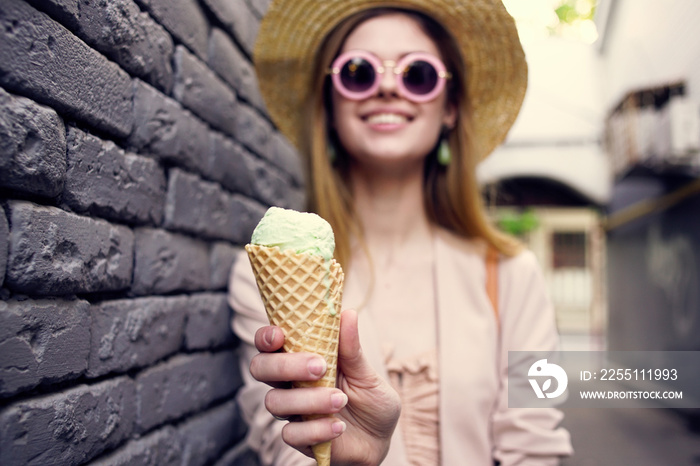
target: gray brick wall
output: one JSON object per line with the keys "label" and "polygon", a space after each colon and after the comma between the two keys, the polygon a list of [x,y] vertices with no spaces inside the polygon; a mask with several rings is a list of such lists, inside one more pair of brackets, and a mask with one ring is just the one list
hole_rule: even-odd
{"label": "gray brick wall", "polygon": [[130,111],[133,98],[131,79],[127,73],[45,14],[36,10],[21,0],[4,0],[0,5],[0,20],[3,24],[3,33],[0,37],[0,85],[8,90],[32,97],[37,101],[77,119],[88,120],[98,129],[123,137],[130,133],[133,125],[133,115]]}
{"label": "gray brick wall", "polygon": [[111,141],[103,141],[96,137],[75,128],[69,128],[67,132],[67,149],[65,156],[67,163],[66,179],[62,199],[66,206],[75,212],[90,214],[119,222],[150,225],[160,225],[163,219],[166,194],[166,181],[165,170],[151,157],[126,152]]}
{"label": "gray brick wall", "polygon": [[50,197],[58,196],[62,192],[66,169],[66,136],[63,121],[54,110],[24,98],[11,95],[0,88],[0,182],[3,187],[41,196]]}
{"label": "gray brick wall", "polygon": [[235,138],[237,106],[237,97],[235,91],[230,86],[226,84],[204,63],[182,46],[177,46],[174,58],[176,73],[176,78],[173,95],[197,116],[211,125]]}
{"label": "gray brick wall", "polygon": [[87,301],[75,299],[26,299],[8,299],[0,304],[0,395],[4,397],[11,396],[40,385],[75,379],[84,374],[87,368],[90,351],[90,306]]}
{"label": "gray brick wall", "polygon": [[0,5],[0,464],[191,465],[257,465],[257,460],[242,442],[247,428],[234,398],[242,382],[238,361],[238,343],[230,328],[231,311],[225,298],[230,267],[269,204],[303,209],[303,181],[297,154],[269,121],[250,60],[256,33],[270,0],[1,0]]}

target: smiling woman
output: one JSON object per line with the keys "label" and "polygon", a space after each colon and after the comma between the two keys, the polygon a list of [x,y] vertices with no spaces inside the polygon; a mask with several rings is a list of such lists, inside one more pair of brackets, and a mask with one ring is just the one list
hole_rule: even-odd
{"label": "smiling woman", "polygon": [[376,57],[377,68],[386,69],[380,63],[392,63],[391,72],[377,73],[374,85],[364,99],[348,98],[344,86],[338,86],[339,79],[333,80],[331,104],[331,128],[345,156],[350,159],[349,167],[351,180],[357,179],[357,189],[365,185],[365,172],[388,171],[408,177],[413,176],[419,188],[422,183],[423,162],[426,155],[437,145],[441,132],[451,130],[455,123],[456,109],[454,104],[448,104],[446,94],[441,91],[444,86],[444,79],[435,81],[435,85],[416,100],[415,93],[406,90],[407,60],[417,53],[424,63],[434,62],[444,72],[439,50],[432,40],[424,31],[420,23],[405,14],[394,13],[368,19],[358,26],[346,39],[340,57],[360,53],[370,57]]}
{"label": "smiling woman", "polygon": [[[553,350],[558,343],[553,314],[534,256],[487,221],[476,181],[475,166],[503,140],[519,111],[526,89],[527,67],[514,23],[499,0],[274,0],[261,26],[254,56],[262,92],[273,120],[299,148],[307,170],[309,208],[332,224],[336,240],[335,256],[345,271],[343,307],[359,311],[342,314],[360,326],[340,325],[340,348],[349,342],[361,343],[364,358],[339,356],[337,389],[298,391],[279,383],[310,377],[308,355],[277,353],[283,339],[277,328],[269,329],[247,260],[238,260],[230,278],[230,302],[236,314],[232,323],[252,363],[245,387],[238,394],[251,427],[248,440],[265,464],[306,464],[308,459],[282,444],[282,440],[308,456],[311,445],[332,440],[332,458],[339,463],[406,465],[522,463],[555,464],[572,450],[567,432],[557,427],[562,415],[557,410],[526,411],[507,408],[507,355],[509,350]],[[325,420],[281,423],[272,418],[290,415],[281,406],[296,406],[295,415],[334,413],[348,429],[341,433]],[[487,256],[491,258],[488,275],[497,277],[497,301],[486,292]],[[393,395],[398,394],[403,409],[394,431]],[[346,395],[346,405],[331,407],[338,389]],[[272,391],[252,378],[276,387]]]}

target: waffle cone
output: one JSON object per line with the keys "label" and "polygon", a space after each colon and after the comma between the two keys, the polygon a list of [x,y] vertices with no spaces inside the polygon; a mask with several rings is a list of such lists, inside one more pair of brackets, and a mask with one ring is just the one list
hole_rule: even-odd
{"label": "waffle cone", "polygon": [[[248,244],[245,248],[249,257],[270,324],[280,327],[285,335],[284,352],[310,352],[320,355],[326,360],[327,370],[323,378],[316,381],[303,381],[293,382],[294,387],[336,387],[337,362],[340,316],[344,275],[341,267],[335,260],[325,261],[322,257],[306,254],[298,254],[292,251],[282,251],[277,247],[270,247]],[[325,442],[311,447],[319,465],[330,465],[331,442]]]}

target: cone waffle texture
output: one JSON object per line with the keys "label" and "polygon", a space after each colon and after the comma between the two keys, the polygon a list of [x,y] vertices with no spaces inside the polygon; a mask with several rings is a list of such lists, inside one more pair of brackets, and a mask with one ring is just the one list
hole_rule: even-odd
{"label": "cone waffle texture", "polygon": [[[281,328],[285,335],[284,351],[289,352],[309,352],[321,355],[327,361],[327,371],[321,380],[310,382],[306,381],[294,382],[294,387],[336,387],[337,360],[339,329],[344,275],[341,267],[335,260],[325,261],[322,257],[308,254],[298,254],[292,251],[282,251],[277,247],[270,247],[248,244],[246,248],[270,323]],[[330,465],[330,441],[313,446],[313,451],[319,465]]]}

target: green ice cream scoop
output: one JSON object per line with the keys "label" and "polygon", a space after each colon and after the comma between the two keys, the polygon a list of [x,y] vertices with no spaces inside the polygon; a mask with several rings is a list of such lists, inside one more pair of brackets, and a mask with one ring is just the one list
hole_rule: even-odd
{"label": "green ice cream scoop", "polygon": [[252,234],[251,243],[268,247],[278,246],[282,250],[292,250],[297,253],[306,253],[320,256],[327,260],[332,259],[335,246],[335,241],[333,231],[329,223],[316,214],[275,207],[270,207],[258,224]]}

